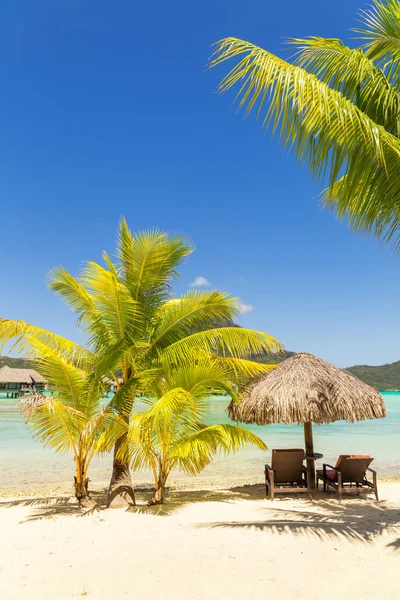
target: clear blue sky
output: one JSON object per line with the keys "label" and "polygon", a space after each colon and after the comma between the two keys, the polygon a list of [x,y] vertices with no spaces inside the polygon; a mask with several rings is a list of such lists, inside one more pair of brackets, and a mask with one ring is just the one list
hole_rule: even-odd
{"label": "clear blue sky", "polygon": [[1,290],[0,311],[1,317],[21,318],[79,340],[73,317],[45,287],[45,273],[52,265],[61,264],[76,274],[84,259],[100,260],[102,249],[112,251],[119,217],[124,214],[133,230],[157,227],[190,235],[198,248],[183,269],[177,292],[183,291],[198,275],[239,297],[254,309],[241,316],[241,324],[273,333],[288,349],[310,351],[341,366],[357,363],[379,364],[400,359],[399,276],[400,257],[385,251],[374,240],[356,236],[317,206],[318,188],[292,156],[283,155],[277,140],[263,133],[253,119],[245,121],[231,108],[232,96],[217,98],[214,89],[224,70],[205,71],[211,43],[225,36],[240,37],[280,53],[284,37],[315,35],[347,38],[361,0],[267,2],[263,0],[215,0],[136,3],[131,1],[77,0],[3,0],[0,9],[0,64],[1,77],[0,114]]}

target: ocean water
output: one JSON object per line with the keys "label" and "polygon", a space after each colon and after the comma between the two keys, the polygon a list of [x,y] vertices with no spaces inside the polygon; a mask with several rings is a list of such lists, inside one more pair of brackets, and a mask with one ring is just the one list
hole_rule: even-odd
{"label": "ocean water", "polygon": [[[63,491],[70,488],[74,470],[73,458],[69,455],[57,455],[32,438],[16,406],[16,401],[0,397],[0,493],[20,491],[39,493],[43,490]],[[369,454],[374,457],[373,467],[377,470],[380,477],[391,478],[400,478],[400,393],[383,393],[388,414],[386,418],[356,423],[337,422],[329,425],[313,426],[315,451],[323,453],[324,459],[316,462],[317,468],[323,462],[334,463],[339,454]],[[219,456],[197,477],[189,477],[179,473],[171,475],[170,484],[178,483],[190,487],[206,485],[218,486],[229,485],[241,485],[263,481],[263,465],[270,460],[270,451],[264,452],[250,447],[242,450],[235,455]],[[265,441],[269,449],[277,448],[304,447],[303,426],[273,425],[264,426],[248,425],[244,426],[256,433]],[[106,485],[110,477],[111,456],[93,459],[89,475],[94,487]],[[215,396],[209,398],[206,420],[209,424],[230,422],[226,412],[228,398]],[[135,484],[151,484],[151,476],[147,473],[136,473]]]}

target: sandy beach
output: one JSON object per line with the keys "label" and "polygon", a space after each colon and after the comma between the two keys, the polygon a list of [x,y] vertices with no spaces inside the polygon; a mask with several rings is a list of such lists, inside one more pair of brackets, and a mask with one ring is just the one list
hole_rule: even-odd
{"label": "sandy beach", "polygon": [[[394,599],[399,597],[400,576],[400,481],[387,481],[380,484],[380,500],[346,498],[340,505],[333,495],[327,498],[320,494],[312,501],[300,498],[283,498],[271,502],[263,498],[263,486],[236,487],[229,490],[187,490],[171,492],[167,506],[151,510],[141,506],[133,513],[122,509],[106,510],[82,516],[72,498],[64,497],[31,500],[3,498],[0,505],[0,597],[9,600],[92,598],[132,598],[140,600],[150,597],[165,599],[204,598],[254,598],[266,597],[280,599],[358,598]],[[138,493],[138,502],[143,504],[146,496]]]}

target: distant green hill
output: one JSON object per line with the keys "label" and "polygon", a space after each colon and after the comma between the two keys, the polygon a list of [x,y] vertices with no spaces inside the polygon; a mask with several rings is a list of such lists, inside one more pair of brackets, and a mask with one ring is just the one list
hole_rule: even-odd
{"label": "distant green hill", "polygon": [[[376,389],[384,391],[393,390],[400,390],[400,361],[379,366],[357,365],[349,367],[345,369],[363,381]],[[5,356],[0,356],[0,368],[5,365],[16,368],[33,368],[33,361],[25,358],[13,358]],[[279,363],[295,354],[291,351],[286,351],[281,354],[266,354],[262,356],[252,357],[252,360],[267,364]]]}
{"label": "distant green hill", "polygon": [[261,363],[266,364],[276,364],[282,362],[290,357],[295,353],[290,351],[283,351],[282,353],[276,354],[265,354],[261,356],[251,356],[251,360]]}
{"label": "distant green hill", "polygon": [[[400,390],[400,361],[392,363],[378,366],[360,365],[356,365],[344,369],[357,377],[364,382],[378,390],[384,391],[395,390]],[[286,351],[281,354],[264,355],[260,357],[252,357],[252,360],[266,364],[279,363],[291,357],[295,352]]]}
{"label": "distant green hill", "polygon": [[[400,390],[400,361],[392,363],[378,366],[360,365],[352,366],[344,369],[352,374],[375,389],[383,391]],[[267,364],[282,362],[294,354],[293,352],[287,351],[283,354],[277,355],[265,355],[261,357],[252,357],[255,361]]]}
{"label": "distant green hill", "polygon": [[5,356],[0,356],[0,369],[4,366],[8,366],[11,368],[33,368],[33,361],[25,358],[16,358]]}
{"label": "distant green hill", "polygon": [[392,363],[378,366],[357,365],[345,369],[366,383],[377,389],[382,391],[395,390],[400,390],[400,361]]}

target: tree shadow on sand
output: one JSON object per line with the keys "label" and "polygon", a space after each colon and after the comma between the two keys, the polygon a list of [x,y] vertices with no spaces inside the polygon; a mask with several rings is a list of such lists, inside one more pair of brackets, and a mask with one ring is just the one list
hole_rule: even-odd
{"label": "tree shadow on sand", "polygon": [[[126,512],[149,514],[161,516],[168,516],[189,504],[204,502],[228,502],[232,500],[247,498],[247,494],[242,493],[238,490],[181,490],[167,489],[165,504],[153,506],[146,505],[152,493],[152,488],[147,487],[135,489],[137,505],[126,508]],[[30,507],[32,511],[21,523],[67,515],[79,517],[93,515],[98,511],[81,509],[74,497],[63,497],[53,496],[22,500],[13,500],[0,503],[0,508],[21,507]],[[107,508],[107,489],[96,492],[91,492],[91,496],[103,510]]]}
{"label": "tree shadow on sand", "polygon": [[165,503],[160,505],[148,506],[147,503],[149,495],[146,489],[147,495],[144,495],[142,490],[136,490],[137,501],[137,505],[129,507],[127,512],[152,514],[160,516],[168,516],[185,507],[185,506],[197,503],[218,502],[229,502],[233,500],[243,499],[247,499],[247,495],[238,490],[181,490],[167,489],[165,496]]}
{"label": "tree shadow on sand", "polygon": [[[137,506],[128,508],[127,512],[143,513],[161,516],[168,516],[185,507],[197,503],[222,502],[228,503],[239,500],[266,500],[257,509],[264,512],[263,518],[253,521],[234,521],[202,523],[197,526],[212,528],[251,529],[275,534],[290,533],[296,535],[313,536],[322,539],[334,539],[343,536],[348,539],[368,543],[385,533],[394,538],[385,547],[396,552],[400,552],[400,510],[383,501],[377,502],[370,498],[364,499],[344,498],[340,505],[333,493],[330,498],[320,492],[315,493],[313,501],[293,494],[279,498],[272,502],[265,498],[265,486],[256,484],[232,487],[228,489],[200,490],[183,490],[167,489],[165,504],[151,507],[146,505],[152,490],[148,487],[136,489]],[[46,497],[27,500],[8,501],[0,503],[0,507],[27,506],[32,508],[31,512],[21,523],[67,515],[80,517],[93,515],[93,510],[83,511],[73,497]],[[102,509],[106,507],[106,490],[90,493]],[[293,509],[293,500],[298,500],[298,509]]]}
{"label": "tree shadow on sand", "polygon": [[[82,510],[75,498],[67,496],[63,497],[55,496],[48,496],[46,497],[21,500],[13,500],[0,503],[0,508],[23,507],[29,507],[32,509],[29,515],[19,522],[24,523],[46,519],[50,519],[59,516],[72,516],[81,517],[90,516],[94,514],[99,514],[97,509]],[[106,505],[106,495],[104,491],[99,492],[91,492],[91,496],[97,502],[100,507]]]}
{"label": "tree shadow on sand", "polygon": [[[278,504],[269,502],[267,507],[260,509],[265,511],[265,519],[255,521],[217,522],[204,524],[200,527],[259,530],[275,534],[290,533],[296,535],[312,536],[324,540],[343,537],[365,543],[370,543],[375,539],[383,535],[396,536],[400,531],[400,510],[383,501],[377,502],[367,499],[359,501],[349,500],[340,504],[334,499],[330,500],[318,494],[314,500],[307,500],[299,501],[299,510],[285,508],[285,500],[278,501]],[[400,551],[400,537],[390,542],[386,547],[396,551]]]}
{"label": "tree shadow on sand", "polygon": [[393,541],[387,545],[387,547],[392,549],[395,551],[399,551],[400,553],[400,536],[399,538]]}

